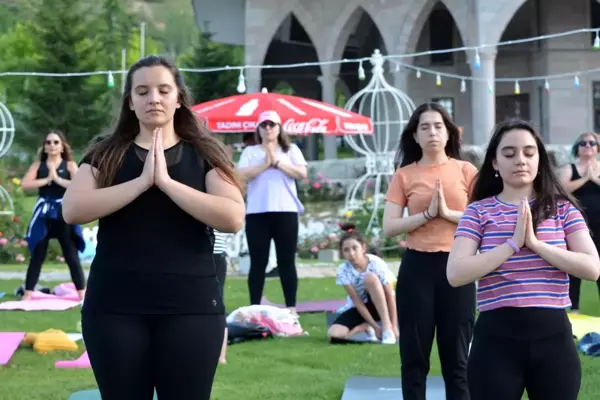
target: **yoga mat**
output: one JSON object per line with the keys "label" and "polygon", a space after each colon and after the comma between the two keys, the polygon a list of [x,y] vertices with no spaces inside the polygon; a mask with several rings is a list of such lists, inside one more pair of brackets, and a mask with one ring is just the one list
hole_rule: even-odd
{"label": "yoga mat", "polygon": [[587,334],[595,332],[600,334],[600,317],[595,317],[587,315],[581,314],[575,314],[569,313],[568,316],[572,326],[573,336],[580,339]]}
{"label": "yoga mat", "polygon": [[86,350],[79,358],[74,360],[70,360],[56,361],[55,363],[55,367],[58,368],[66,369],[91,368],[89,357]]}
{"label": "yoga mat", "polygon": [[[334,311],[346,304],[346,299],[340,299],[338,300],[327,300],[321,301],[303,302],[296,304],[296,311],[299,313],[316,313],[330,311]],[[280,308],[285,308],[285,305],[273,303],[264,296],[261,301],[261,305],[267,305],[274,306]]]}
{"label": "yoga mat", "polygon": [[0,310],[11,310],[34,311],[64,311],[78,306],[81,302],[76,301],[57,299],[45,299],[41,300],[31,300],[9,301],[0,303]]}
{"label": "yoga mat", "polygon": [[0,332],[0,365],[6,365],[9,361],[21,343],[25,335],[25,332]]}
{"label": "yoga mat", "polygon": [[[67,399],[69,400],[102,400],[99,392],[96,388],[91,390],[87,390],[74,393]],[[153,399],[157,400],[157,396],[155,392]]]}
{"label": "yoga mat", "polygon": [[[341,400],[396,400],[403,399],[401,388],[401,382],[400,377],[377,377],[357,376],[349,379],[346,384],[344,390]],[[426,396],[427,400],[446,400],[444,382],[442,377],[434,376],[428,376],[427,381]]]}

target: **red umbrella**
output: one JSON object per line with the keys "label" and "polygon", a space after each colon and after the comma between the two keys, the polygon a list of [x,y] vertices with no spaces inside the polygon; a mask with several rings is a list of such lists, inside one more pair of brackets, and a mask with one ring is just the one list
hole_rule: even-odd
{"label": "red umbrella", "polygon": [[253,93],[233,96],[214,100],[193,106],[192,110],[197,114],[198,118],[206,120],[209,130],[218,133],[228,133],[251,132],[256,131],[256,122],[260,113],[269,110],[275,111],[281,116],[283,130],[288,134],[299,135],[309,135],[315,133],[321,133],[325,135],[342,135],[373,134],[373,124],[370,118],[321,101],[294,96],[275,93],[268,93],[265,88],[261,93]]}

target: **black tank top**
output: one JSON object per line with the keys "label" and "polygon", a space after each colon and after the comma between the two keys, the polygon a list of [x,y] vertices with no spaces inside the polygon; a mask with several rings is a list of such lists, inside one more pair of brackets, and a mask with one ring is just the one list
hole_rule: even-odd
{"label": "black tank top", "polygon": [[[59,199],[63,197],[66,190],[66,188],[60,185],[53,181],[48,185],[40,187],[38,191],[40,197],[55,199]],[[56,170],[57,175],[61,178],[69,180],[71,179],[71,175],[67,167],[67,162],[63,159]],[[49,169],[46,162],[41,162],[36,175],[36,179],[43,179],[49,177]]]}
{"label": "black tank top", "polygon": [[[213,259],[214,234],[212,228],[195,219],[179,207],[161,190],[153,186],[129,204],[116,212],[99,220],[96,254],[91,266],[86,297],[82,312],[87,313],[166,314],[224,314],[224,309],[221,299],[220,288]],[[205,193],[205,176],[210,167],[199,155],[192,144],[182,141],[165,151],[170,178]],[[131,143],[115,176],[114,186],[138,178],[142,172],[147,150]]]}
{"label": "black tank top", "polygon": [[[595,237],[600,237],[600,186],[599,186],[592,182],[588,181],[578,189],[571,194],[579,201],[582,207],[590,229]],[[575,164],[571,164],[572,170],[572,175],[571,180],[576,180],[582,178],[578,171]]]}

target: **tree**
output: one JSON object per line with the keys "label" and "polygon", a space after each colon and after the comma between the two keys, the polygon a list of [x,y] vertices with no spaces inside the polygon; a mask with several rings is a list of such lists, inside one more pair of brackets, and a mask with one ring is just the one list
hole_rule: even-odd
{"label": "tree", "polygon": [[[179,57],[178,63],[180,67],[187,68],[203,68],[231,66],[238,66],[243,65],[243,48],[212,42],[210,33],[201,33],[198,41],[191,50]],[[230,71],[208,72],[184,72],[184,77],[186,84],[190,89],[196,103],[237,94],[237,90],[239,70],[232,70]]]}
{"label": "tree", "polygon": [[[30,71],[37,66],[41,59],[37,51],[35,43],[30,34],[28,26],[22,23],[18,23],[6,33],[0,36],[0,47],[3,52],[0,58],[0,72],[11,72]],[[0,78],[0,101],[4,102],[10,109],[16,106],[20,101],[26,80],[26,78],[21,76],[5,76]]]}
{"label": "tree", "polygon": [[[40,136],[50,129],[61,129],[75,148],[80,148],[86,145],[93,136],[103,129],[107,121],[109,112],[106,108],[106,77],[96,76],[72,76],[68,77],[32,77],[28,79],[21,97],[21,103],[17,115],[24,129],[18,140],[29,148],[35,148],[40,142]],[[32,70],[53,73],[70,73],[94,71],[102,64],[101,60],[106,57],[98,46],[88,28],[94,26],[92,16],[85,7],[85,4],[77,0],[43,0],[32,16],[31,22],[28,27],[36,48],[35,54],[39,55]]]}

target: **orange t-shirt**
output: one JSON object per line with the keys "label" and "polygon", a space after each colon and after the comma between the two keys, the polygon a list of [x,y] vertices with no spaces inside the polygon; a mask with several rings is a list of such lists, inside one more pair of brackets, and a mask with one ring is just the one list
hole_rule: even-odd
{"label": "orange t-shirt", "polygon": [[[440,179],[446,204],[449,209],[463,212],[468,204],[468,197],[471,183],[478,171],[471,163],[450,158],[447,162],[437,165],[426,166],[413,163],[398,169],[393,176],[387,192],[385,200],[396,204],[402,207],[408,207],[408,215],[415,215],[423,212],[428,208],[432,198],[436,180]],[[457,225],[444,219],[438,217],[429,221],[414,231],[407,234],[406,242],[408,248],[419,251],[430,252],[450,251]]]}

